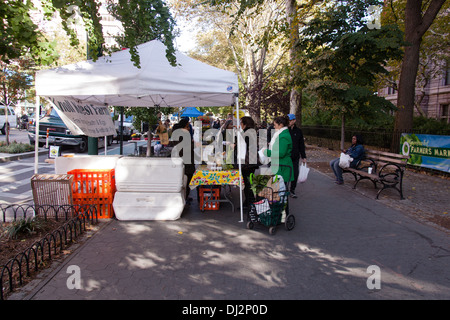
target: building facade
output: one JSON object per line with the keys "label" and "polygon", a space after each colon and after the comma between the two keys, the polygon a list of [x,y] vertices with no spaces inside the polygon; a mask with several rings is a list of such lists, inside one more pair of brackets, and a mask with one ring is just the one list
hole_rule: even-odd
{"label": "building facade", "polygon": [[[420,115],[422,114],[427,117],[450,123],[450,113],[449,109],[450,101],[450,65],[446,63],[438,68],[441,68],[440,72],[435,72],[433,76],[427,79],[419,74],[417,83],[424,84],[420,87],[416,87],[416,100],[415,115]],[[397,94],[396,85],[395,85],[379,90],[378,94],[384,97],[395,105],[397,101]]]}

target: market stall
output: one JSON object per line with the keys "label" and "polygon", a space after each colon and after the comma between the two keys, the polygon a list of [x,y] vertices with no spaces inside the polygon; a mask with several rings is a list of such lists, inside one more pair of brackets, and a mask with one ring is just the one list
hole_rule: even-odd
{"label": "market stall", "polygon": [[[37,107],[41,96],[52,102],[72,132],[98,138],[107,134],[113,126],[108,107],[113,106],[140,107],[178,107],[182,108],[191,107],[235,106],[237,115],[239,115],[238,93],[239,91],[237,75],[231,72],[213,67],[191,58],[179,52],[176,53],[177,66],[171,66],[166,57],[166,47],[160,42],[156,40],[142,44],[137,47],[140,58],[140,69],[134,66],[128,49],[114,53],[110,56],[101,57],[95,62],[90,60],[49,70],[42,70],[36,73],[36,103]],[[36,138],[35,173],[38,173],[38,158],[37,153],[38,147]],[[36,116],[36,134],[39,134],[39,118]],[[243,220],[243,214],[241,205],[241,223]],[[240,200],[242,205],[242,188],[240,194]]]}
{"label": "market stall", "polygon": [[174,114],[174,116],[185,117],[198,117],[203,115],[203,112],[199,111],[197,108],[193,107],[186,107],[188,108],[184,108],[179,112]]}
{"label": "market stall", "polygon": [[[198,187],[200,188],[199,196],[200,202],[200,208],[203,212],[207,208],[215,210],[219,209],[220,202],[226,202],[230,204],[234,213],[234,205],[228,194],[232,193],[227,190],[223,190],[224,199],[220,199],[220,191],[221,190],[215,187],[223,187],[225,188],[235,186],[242,188],[242,181],[240,178],[240,174],[239,170],[231,169],[218,170],[215,168],[207,168],[209,166],[201,165],[196,170],[191,180],[189,185],[191,189]],[[211,202],[215,206],[208,206]],[[205,195],[203,195],[203,190],[205,190]],[[214,191],[219,191],[215,193]]]}

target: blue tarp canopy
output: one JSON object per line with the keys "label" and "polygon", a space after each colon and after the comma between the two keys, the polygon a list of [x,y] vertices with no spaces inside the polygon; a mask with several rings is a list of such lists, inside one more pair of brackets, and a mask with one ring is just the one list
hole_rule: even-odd
{"label": "blue tarp canopy", "polygon": [[[180,117],[198,117],[203,115],[204,113],[198,110],[197,108],[193,107],[187,107],[182,110],[181,113]],[[178,116],[178,113],[175,113],[174,116]]]}

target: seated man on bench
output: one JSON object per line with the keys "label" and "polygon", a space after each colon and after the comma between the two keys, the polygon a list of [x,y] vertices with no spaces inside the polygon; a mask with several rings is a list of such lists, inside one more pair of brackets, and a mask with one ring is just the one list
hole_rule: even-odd
{"label": "seated man on bench", "polygon": [[[356,167],[360,161],[364,156],[365,151],[363,145],[362,137],[359,135],[354,135],[352,138],[352,144],[349,149],[341,151],[348,155],[354,160],[350,163],[350,167]],[[343,184],[342,168],[339,166],[339,162],[340,158],[338,158],[331,161],[330,165],[336,177],[335,183],[339,185]]]}

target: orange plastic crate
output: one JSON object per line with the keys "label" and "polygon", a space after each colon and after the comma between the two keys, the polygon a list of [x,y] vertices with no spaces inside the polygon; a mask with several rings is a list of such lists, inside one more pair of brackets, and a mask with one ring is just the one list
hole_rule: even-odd
{"label": "orange plastic crate", "polygon": [[72,195],[74,204],[92,204],[97,206],[97,214],[99,219],[106,218],[112,218],[114,214],[112,203],[113,203],[114,195],[116,190],[115,185],[115,170],[113,169],[102,170],[84,169],[77,169],[67,172],[74,176],[72,186]]}
{"label": "orange plastic crate", "polygon": [[220,186],[213,186],[212,188],[208,187],[200,187],[199,191],[200,209],[203,210],[219,210],[219,206],[220,202],[219,201],[205,202],[205,200],[219,200],[220,196]]}

